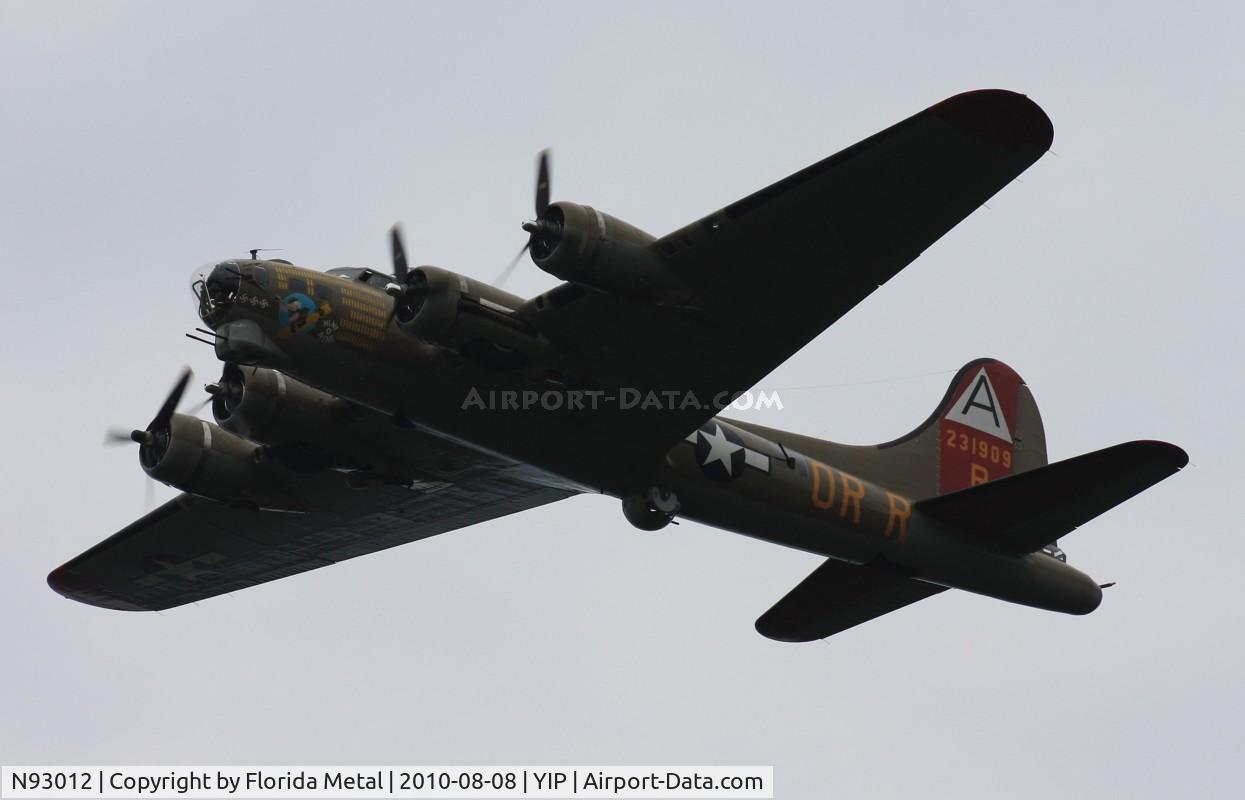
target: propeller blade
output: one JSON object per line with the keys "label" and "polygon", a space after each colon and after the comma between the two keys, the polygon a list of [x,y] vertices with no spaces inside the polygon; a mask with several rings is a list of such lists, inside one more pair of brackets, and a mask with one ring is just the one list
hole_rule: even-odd
{"label": "propeller blade", "polygon": [[129,431],[114,427],[108,429],[105,434],[104,444],[109,446],[136,443],[142,445],[150,442],[152,434],[145,430],[136,430]]}
{"label": "propeller blade", "polygon": [[106,431],[104,442],[105,445],[112,445],[129,444],[134,443],[131,431],[113,427]]}
{"label": "propeller blade", "polygon": [[527,252],[531,245],[530,239],[520,250],[512,261],[498,277],[493,284],[496,288],[502,288],[508,280],[526,252]]}
{"label": "propeller blade", "polygon": [[192,371],[187,367],[165,400],[157,414],[149,425],[147,430],[155,430],[167,426],[180,401],[192,375]]}
{"label": "propeller blade", "polygon": [[400,285],[405,285],[408,269],[406,256],[400,224],[395,224],[390,230],[390,240],[395,282]]}
{"label": "propeller blade", "polygon": [[536,187],[535,208],[537,219],[543,219],[549,207],[550,191],[550,151],[548,147],[539,154],[539,163]]}

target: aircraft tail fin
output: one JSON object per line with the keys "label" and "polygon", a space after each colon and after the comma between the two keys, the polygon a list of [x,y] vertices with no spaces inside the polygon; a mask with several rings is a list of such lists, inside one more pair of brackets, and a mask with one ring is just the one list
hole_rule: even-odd
{"label": "aircraft tail fin", "polygon": [[928,419],[906,436],[877,446],[880,457],[885,460],[897,459],[923,464],[922,475],[924,486],[911,496],[922,497],[944,495],[1046,465],[1047,457],[1044,427],[1033,395],[1019,374],[1001,361],[984,357],[968,363],[959,370],[951,381],[942,400]]}
{"label": "aircraft tail fin", "polygon": [[1156,441],[1134,441],[1114,446],[959,491],[918,502],[913,510],[968,533],[988,540],[996,546],[1019,555],[1034,552],[1183,468],[1188,462],[1187,453],[1175,445]]}
{"label": "aircraft tail fin", "polygon": [[984,357],[970,362],[958,370],[933,413],[911,432],[890,442],[871,446],[845,445],[738,423],[758,433],[785,442],[802,453],[914,499],[916,509],[970,532],[1009,542],[1009,549],[1025,553],[1044,548],[1061,558],[1055,539],[1178,470],[1188,462],[1182,449],[1162,442],[1132,442],[1048,465],[1044,427],[1033,395],[1019,374],[1001,361]]}
{"label": "aircraft tail fin", "polygon": [[1043,466],[1047,463],[1045,433],[1035,400],[1024,381],[1011,367],[995,359],[983,358],[969,362],[957,372],[933,413],[911,432],[892,441],[872,446],[847,445],[773,430],[742,422],[735,423],[769,438],[785,442],[802,453],[917,500],[942,495]]}
{"label": "aircraft tail fin", "polygon": [[[1185,451],[1173,445],[1154,441],[1133,441],[917,502],[913,511],[989,542],[993,548],[1019,556],[1051,547],[1049,543],[1178,471],[1189,462]],[[756,630],[770,639],[795,642],[824,638],[944,591],[944,587],[918,580],[878,564],[855,565],[830,558],[757,620]]]}

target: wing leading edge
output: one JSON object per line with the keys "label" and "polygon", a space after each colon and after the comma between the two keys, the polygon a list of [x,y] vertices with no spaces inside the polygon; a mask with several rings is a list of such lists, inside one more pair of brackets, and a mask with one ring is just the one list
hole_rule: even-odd
{"label": "wing leading edge", "polygon": [[48,585],[65,597],[96,606],[122,610],[160,610],[230,592],[549,503],[574,494],[569,490],[534,484],[500,472],[490,472],[460,481],[408,488],[391,486],[357,489],[347,487],[341,475],[308,476],[307,495],[316,505],[312,512],[296,514],[238,509],[191,495],[182,494],[49,574]]}
{"label": "wing leading edge", "polygon": [[[747,390],[897,273],[1043,155],[1052,143],[1053,127],[1044,112],[1025,96],[1000,89],[959,94],[662,238],[651,245],[695,296],[689,307],[681,308],[588,291],[541,317],[541,329],[559,346],[616,383],[641,389],[690,391],[707,404],[720,395]],[[705,405],[643,414],[601,414],[624,436],[658,446],[670,446],[718,411]]]}

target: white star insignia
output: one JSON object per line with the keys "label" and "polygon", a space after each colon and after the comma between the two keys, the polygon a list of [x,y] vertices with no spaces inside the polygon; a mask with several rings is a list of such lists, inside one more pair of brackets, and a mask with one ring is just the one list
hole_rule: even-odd
{"label": "white star insignia", "polygon": [[743,449],[742,445],[731,442],[724,434],[721,426],[715,423],[715,433],[711,435],[701,430],[701,434],[710,448],[701,465],[707,467],[711,462],[716,461],[720,462],[728,475],[732,475],[732,455]]}
{"label": "white star insignia", "polygon": [[[211,564],[224,560],[224,556],[213,552],[201,557],[189,559],[183,562],[177,563],[155,559],[155,564],[161,567],[157,574],[179,577],[196,583],[201,576],[214,575],[218,572],[210,568]],[[199,566],[203,563],[207,568]]]}

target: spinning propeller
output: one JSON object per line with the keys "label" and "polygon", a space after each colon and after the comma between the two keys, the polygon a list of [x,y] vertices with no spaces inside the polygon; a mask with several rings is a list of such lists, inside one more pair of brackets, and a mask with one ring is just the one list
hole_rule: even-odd
{"label": "spinning propeller", "polygon": [[390,231],[390,242],[394,281],[386,285],[385,292],[396,299],[391,317],[396,316],[400,322],[409,321],[422,305],[427,289],[426,281],[421,273],[410,273],[400,225],[395,224]]}
{"label": "spinning propeller", "polygon": [[[535,198],[535,219],[524,223],[521,227],[529,233],[529,239],[514,258],[493,283],[498,288],[503,287],[526,252],[530,250],[538,257],[546,256],[557,245],[562,233],[562,213],[550,205],[550,170],[551,150],[545,149],[539,154]],[[421,273],[410,273],[400,225],[394,225],[389,232],[394,281],[385,286],[385,292],[395,299],[392,315],[404,322],[410,320],[422,304],[427,288]]]}
{"label": "spinning propeller", "polygon": [[182,397],[193,372],[186,367],[155,416],[146,428],[141,430],[137,429],[128,432],[115,428],[109,430],[106,437],[106,443],[112,444],[134,442],[146,449],[155,445],[167,444],[171,420]]}
{"label": "spinning propeller", "polygon": [[[140,444],[140,461],[144,468],[154,467],[159,461],[171,440],[171,420],[184,393],[192,374],[190,369],[186,368],[154,417],[146,428],[127,431],[115,428],[109,429],[106,435],[105,444],[127,444],[132,442]],[[155,502],[153,481],[146,480],[146,508],[153,508]]]}
{"label": "spinning propeller", "polygon": [[524,254],[530,250],[538,256],[547,255],[556,245],[561,236],[562,224],[560,212],[550,213],[550,170],[551,150],[545,149],[539,154],[538,169],[535,196],[535,219],[524,223],[521,227],[530,234],[528,241],[519,252],[511,263],[498,277],[493,284],[499,288],[503,287]]}

